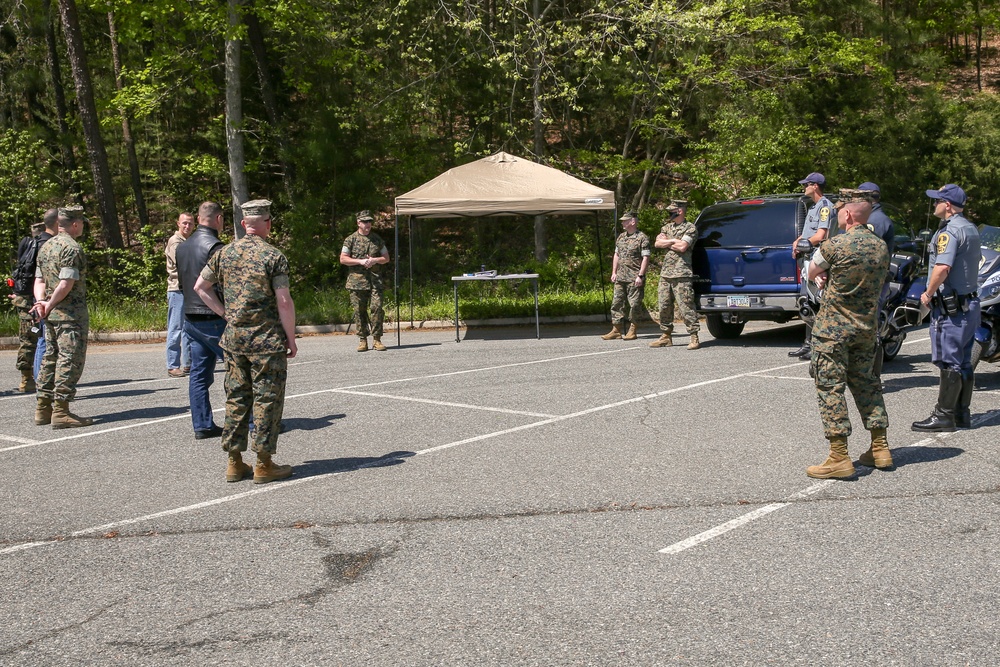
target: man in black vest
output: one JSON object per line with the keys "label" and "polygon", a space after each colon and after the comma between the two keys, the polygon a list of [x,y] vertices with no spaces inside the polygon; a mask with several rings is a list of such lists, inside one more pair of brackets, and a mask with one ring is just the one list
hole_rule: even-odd
{"label": "man in black vest", "polygon": [[183,294],[184,331],[190,339],[190,353],[189,398],[195,439],[221,437],[222,429],[214,423],[209,393],[214,377],[217,360],[224,355],[219,343],[227,322],[211,310],[194,290],[195,283],[209,258],[225,246],[218,236],[224,224],[222,207],[216,202],[203,202],[198,210],[198,226],[187,240],[176,246],[176,261],[178,278]]}

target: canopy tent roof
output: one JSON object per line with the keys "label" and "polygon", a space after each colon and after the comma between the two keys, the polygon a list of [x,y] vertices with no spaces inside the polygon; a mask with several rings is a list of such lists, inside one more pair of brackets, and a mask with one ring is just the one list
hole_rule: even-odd
{"label": "canopy tent roof", "polygon": [[451,169],[417,188],[396,198],[396,214],[421,218],[472,217],[551,214],[564,215],[615,209],[614,192],[596,187],[556,169],[505,153],[500,152],[476,161]]}

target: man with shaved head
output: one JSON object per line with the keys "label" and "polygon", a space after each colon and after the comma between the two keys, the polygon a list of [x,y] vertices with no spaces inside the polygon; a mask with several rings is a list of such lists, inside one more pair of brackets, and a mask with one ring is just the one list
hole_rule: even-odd
{"label": "man with shaved head", "polygon": [[860,464],[883,469],[893,465],[886,437],[888,420],[880,384],[874,372],[877,337],[878,300],[889,263],[887,246],[867,225],[873,206],[860,195],[857,200],[839,204],[838,227],[845,232],[822,243],[813,258],[808,277],[825,289],[812,332],[811,370],[816,384],[820,412],[826,438],[830,441],[830,454],[823,464],[807,468],[806,475],[816,478],[845,478],[855,476],[855,469],[848,452],[848,436],[852,433],[844,389],[849,387],[867,430],[871,431],[871,446],[859,459]]}

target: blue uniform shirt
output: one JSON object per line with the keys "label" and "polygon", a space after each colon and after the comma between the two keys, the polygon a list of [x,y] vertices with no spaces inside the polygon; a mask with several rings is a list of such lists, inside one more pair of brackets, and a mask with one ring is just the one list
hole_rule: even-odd
{"label": "blue uniform shirt", "polygon": [[871,230],[885,242],[891,258],[895,245],[895,234],[893,222],[883,210],[881,204],[875,203],[872,211],[869,217],[867,225]]}
{"label": "blue uniform shirt", "polygon": [[977,227],[959,213],[943,222],[931,244],[929,258],[929,277],[938,262],[952,268],[942,286],[943,293],[970,294],[978,289],[978,271],[981,258],[981,245]]}
{"label": "blue uniform shirt", "polygon": [[823,229],[829,229],[833,218],[833,204],[823,195],[807,213],[802,232],[801,238],[808,239],[815,235],[818,230]]}

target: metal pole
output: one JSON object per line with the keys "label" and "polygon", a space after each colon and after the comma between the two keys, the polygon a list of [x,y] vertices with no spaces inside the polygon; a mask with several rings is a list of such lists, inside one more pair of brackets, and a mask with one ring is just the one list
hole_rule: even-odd
{"label": "metal pole", "polygon": [[394,297],[396,309],[396,321],[397,347],[401,346],[400,317],[400,308],[398,295],[399,273],[399,240],[398,217],[398,208],[395,215],[394,232],[394,254],[395,258],[394,267]]}
{"label": "metal pole", "polygon": [[538,277],[533,279],[534,285],[535,316],[536,318],[536,339],[540,339],[539,311],[538,302]]}
{"label": "metal pole", "polygon": [[458,281],[453,281],[454,289],[455,313],[456,339],[456,343],[460,343],[459,322],[459,313],[458,288]]}
{"label": "metal pole", "polygon": [[[598,215],[595,211],[595,234],[599,259],[600,275],[599,281],[601,286],[604,311],[606,322],[609,321],[609,311],[606,292],[606,283],[604,279],[603,254],[601,246],[599,224]],[[617,216],[615,211],[615,218]]]}
{"label": "metal pole", "polygon": [[412,215],[408,217],[409,254],[408,266],[409,268],[409,295],[410,319],[411,329],[414,325],[413,288],[413,244],[412,221]]}

